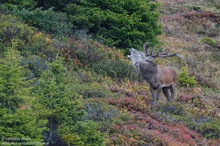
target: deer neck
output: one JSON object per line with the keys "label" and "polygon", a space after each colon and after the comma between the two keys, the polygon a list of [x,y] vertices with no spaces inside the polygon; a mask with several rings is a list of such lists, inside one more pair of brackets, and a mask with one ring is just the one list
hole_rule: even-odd
{"label": "deer neck", "polygon": [[136,67],[138,71],[143,78],[149,82],[152,80],[154,80],[157,73],[157,65],[151,62],[151,61],[148,61],[144,62],[136,63]]}
{"label": "deer neck", "polygon": [[146,72],[144,71],[149,72],[155,72],[157,69],[157,65],[150,61],[147,61],[143,62],[137,62],[133,65],[139,70],[142,71]]}

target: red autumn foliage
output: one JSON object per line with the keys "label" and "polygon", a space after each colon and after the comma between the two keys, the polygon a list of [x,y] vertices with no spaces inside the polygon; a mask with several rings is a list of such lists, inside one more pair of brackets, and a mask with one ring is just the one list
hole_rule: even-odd
{"label": "red autumn foliage", "polygon": [[[214,141],[205,139],[202,135],[188,128],[180,122],[171,122],[165,121],[155,113],[147,113],[148,107],[145,101],[134,97],[123,97],[116,99],[109,99],[107,100],[109,104],[117,106],[121,109],[125,109],[134,114],[134,120],[132,123],[121,125],[114,125],[114,131],[120,135],[110,137],[111,141],[113,141],[112,145],[118,145],[116,144],[125,145],[146,145],[150,143],[153,145],[162,145],[174,146],[179,145],[183,146],[192,145],[205,145],[207,144],[215,146],[217,141]],[[188,100],[181,99],[182,101],[186,101],[192,99],[191,97],[180,96],[183,98],[184,97]]]}
{"label": "red autumn foliage", "polygon": [[139,100],[138,98],[132,97],[121,97],[123,98],[113,99],[108,99],[109,104],[114,105],[118,107],[127,109],[128,111],[139,112],[137,111],[142,111],[142,112],[146,111],[147,107],[145,100]]}

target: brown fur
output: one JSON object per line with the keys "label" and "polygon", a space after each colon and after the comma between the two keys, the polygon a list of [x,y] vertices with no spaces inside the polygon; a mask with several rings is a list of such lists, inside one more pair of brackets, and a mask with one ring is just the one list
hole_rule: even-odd
{"label": "brown fur", "polygon": [[176,73],[173,69],[166,67],[165,67],[158,65],[157,68],[158,68],[158,72],[157,75],[158,73],[159,82],[162,84],[172,84],[176,82],[176,77],[177,77]]}
{"label": "brown fur", "polygon": [[[152,107],[154,107],[155,96],[157,102],[159,99],[160,94],[161,90],[162,90],[168,101],[172,100],[174,98],[174,94],[175,90],[174,85],[176,81],[176,77],[177,77],[176,73],[173,69],[152,63],[151,60],[153,59],[152,56],[148,57],[147,57],[141,52],[132,48],[131,47],[130,52],[132,54],[127,56],[132,60],[133,64],[142,77],[148,82],[150,86],[150,90],[152,97]],[[176,54],[174,54],[169,55],[168,53],[168,56],[173,56]],[[155,94],[155,90],[157,90],[156,96]]]}

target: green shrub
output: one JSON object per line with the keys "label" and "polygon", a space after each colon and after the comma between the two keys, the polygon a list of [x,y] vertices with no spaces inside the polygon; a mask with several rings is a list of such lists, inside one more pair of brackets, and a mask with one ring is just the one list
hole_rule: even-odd
{"label": "green shrub", "polygon": [[84,103],[85,105],[86,114],[84,118],[86,120],[90,120],[97,121],[102,122],[100,121],[107,123],[105,122],[111,121],[111,123],[114,119],[116,115],[117,116],[119,112],[117,108],[113,106],[109,105],[104,100],[100,99],[90,99],[88,100]]}
{"label": "green shrub", "polygon": [[88,145],[88,146],[91,145],[96,146],[100,146],[104,145],[104,141],[105,142],[103,137],[102,136],[100,132],[98,132],[98,128],[99,128],[98,124],[92,121],[81,121],[80,123],[79,121],[73,129],[73,131],[77,132],[77,136],[78,135],[80,139],[81,140],[76,143],[73,142],[72,144],[74,145],[78,145],[77,143],[81,143],[81,146]]}
{"label": "green shrub", "polygon": [[27,57],[22,60],[21,65],[27,67],[29,70],[30,68],[31,73],[30,73],[27,75],[31,78],[39,77],[42,72],[47,69],[48,69],[47,62],[48,61],[44,60],[38,56],[37,55],[34,55]]}
{"label": "green shrub", "polygon": [[86,99],[87,98],[100,98],[117,97],[118,95],[118,94],[111,92],[111,91],[108,87],[112,85],[112,81],[111,79],[107,77],[103,77],[99,74],[93,73],[95,72],[86,71],[79,69],[81,70],[75,71],[73,75],[77,78],[77,82],[74,83],[74,87],[72,87],[76,93],[77,93]]}
{"label": "green shrub", "polygon": [[199,130],[206,138],[211,139],[216,139],[220,138],[220,125],[219,127],[220,120],[218,119],[213,119],[208,122],[206,122],[200,123]]}
{"label": "green shrub", "polygon": [[37,5],[39,7],[44,7],[42,8],[47,9],[52,7],[56,9],[56,10],[63,11],[66,5],[67,5],[71,3],[76,2],[76,0],[50,0],[46,1],[42,0],[34,0],[38,2]]}
{"label": "green shrub", "polygon": [[0,33],[1,43],[4,44],[4,48],[8,47],[12,45],[12,43],[17,44],[18,49],[21,51],[22,46],[26,43],[30,43],[31,41],[31,37],[34,33],[35,29],[32,27],[28,26],[28,25],[21,22],[17,17],[10,15],[0,15]]}
{"label": "green shrub", "polygon": [[196,119],[189,114],[186,114],[180,118],[189,128],[196,131],[200,133],[205,137],[209,139],[219,139],[220,137],[220,135],[219,118],[208,117],[206,116],[201,116],[198,118],[196,118]]}
{"label": "green shrub", "polygon": [[204,37],[200,39],[200,41],[209,45],[213,47],[216,47],[217,45],[217,41],[216,41],[212,38],[208,37]]}
{"label": "green shrub", "polygon": [[24,9],[20,10],[15,7],[12,12],[14,15],[20,17],[27,22],[27,23],[37,27],[41,30],[56,34],[56,35],[63,36],[69,34],[71,34],[72,24],[70,23],[66,13],[56,12],[52,9],[54,8],[50,8],[47,10],[42,10],[41,8],[37,8],[31,11],[26,9]]}
{"label": "green shrub", "polygon": [[186,67],[183,67],[181,73],[178,75],[177,80],[181,85],[185,86],[189,87],[187,86],[191,87],[195,86],[197,83],[197,82],[194,77],[190,77],[190,76]]}
{"label": "green shrub", "polygon": [[128,78],[132,79],[136,78],[137,75],[134,68],[127,58],[125,58],[121,51],[117,50],[114,48],[109,48],[97,42],[92,41],[90,40],[89,35],[83,34],[86,32],[78,32],[77,37],[80,37],[81,42],[77,40],[77,44],[71,45],[75,47],[70,48],[64,51],[66,52],[62,55],[68,54],[67,58],[72,58],[80,62],[78,67],[88,71],[91,71],[103,76],[108,76],[117,79],[121,79]]}
{"label": "green shrub", "polygon": [[96,97],[103,98],[114,97],[118,95],[112,93],[111,90],[106,87],[105,88],[102,84],[101,86],[100,83],[92,83],[88,84],[88,83],[86,84],[80,84],[76,87],[75,87],[77,92],[81,95],[82,95],[83,98],[93,98],[91,97],[95,98],[94,97],[98,98]]}
{"label": "green shrub", "polygon": [[15,6],[20,9],[24,9],[22,8],[28,9],[32,9],[36,6],[37,2],[34,0],[8,0],[5,2],[4,3],[5,0],[2,1],[4,2],[2,2],[7,8],[12,9],[13,9],[14,5]]}
{"label": "green shrub", "polygon": [[6,15],[10,13],[10,12],[5,5],[0,5],[0,14],[2,14]]}
{"label": "green shrub", "polygon": [[198,5],[186,5],[188,4],[184,5],[192,10],[199,11],[200,11],[202,7]]}
{"label": "green shrub", "polygon": [[107,0],[103,1],[95,0],[87,0],[81,1],[74,2],[68,5],[65,9],[66,12],[71,15],[70,18],[72,22],[73,26],[75,30],[79,29],[83,29],[88,30],[88,33],[93,34],[97,38],[101,40],[106,44],[110,46],[115,46],[119,48],[129,48],[131,47],[140,48],[146,41],[151,42],[151,45],[154,45],[158,43],[156,36],[161,33],[161,27],[158,22],[159,14],[157,10],[158,6],[158,3],[150,3],[149,1],[141,0],[137,1],[131,0],[124,1],[118,0]]}
{"label": "green shrub", "polygon": [[57,55],[58,51],[59,51],[55,46],[54,42],[51,40],[49,35],[44,34],[41,32],[37,32],[36,28],[31,27],[24,23],[16,17],[11,15],[0,15],[0,38],[2,38],[0,41],[1,50],[4,51],[9,47],[13,46],[20,51],[22,55],[26,57],[29,56],[34,55],[38,55],[45,59],[49,60]]}
{"label": "green shrub", "polygon": [[121,79],[128,78],[132,79],[135,75],[135,71],[132,65],[130,64],[126,61],[121,59],[117,59],[113,61],[113,60],[104,59],[99,62],[91,64],[90,70],[92,70],[104,76],[109,76],[113,78]]}
{"label": "green shrub", "polygon": [[[186,106],[179,105],[176,103],[168,103],[164,104],[160,103],[161,104],[157,105],[156,109],[160,115],[160,119],[163,120],[179,121],[179,120],[183,122],[183,124],[184,124],[191,129],[196,131],[200,133],[205,137],[209,139],[216,139],[220,138],[220,130],[219,123],[220,121],[218,117],[215,117],[205,116],[201,113],[197,113],[199,112],[194,110],[196,109],[189,108]],[[192,113],[193,111],[194,113],[194,114]]]}
{"label": "green shrub", "polygon": [[156,107],[156,110],[158,110],[162,112],[162,113],[166,113],[174,115],[179,115],[181,116],[185,114],[185,110],[184,107],[175,103],[167,103],[165,104],[161,104]]}

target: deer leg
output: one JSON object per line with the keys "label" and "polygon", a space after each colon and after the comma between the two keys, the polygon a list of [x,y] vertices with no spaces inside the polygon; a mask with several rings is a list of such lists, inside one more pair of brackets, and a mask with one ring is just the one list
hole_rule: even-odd
{"label": "deer leg", "polygon": [[168,101],[170,101],[170,97],[171,99],[169,92],[170,87],[169,89],[169,87],[165,87],[163,88],[162,89],[162,90]]}
{"label": "deer leg", "polygon": [[156,101],[160,100],[159,99],[160,94],[162,87],[160,84],[157,89],[157,92]]}
{"label": "deer leg", "polygon": [[150,89],[150,90],[152,98],[152,108],[154,108],[154,104],[155,98],[154,90],[151,86]]}
{"label": "deer leg", "polygon": [[174,98],[175,88],[173,84],[170,86],[171,94],[171,100],[172,102]]}

